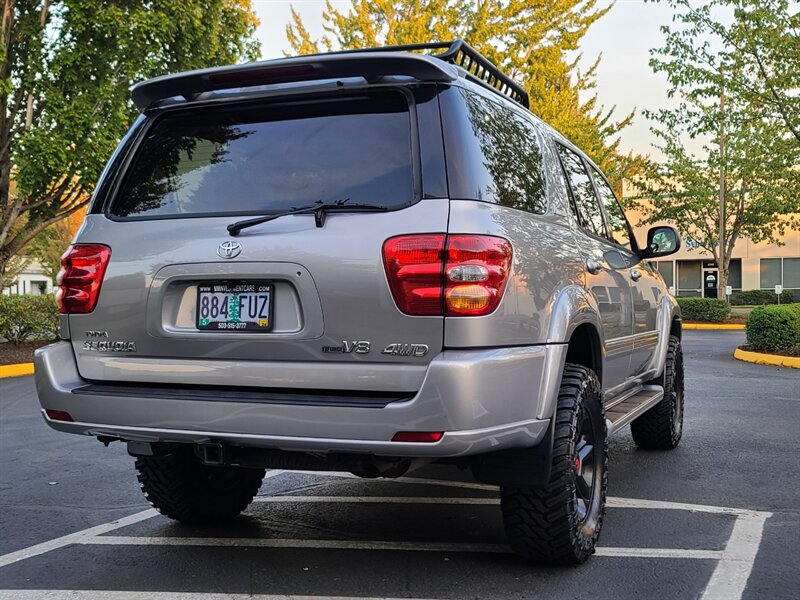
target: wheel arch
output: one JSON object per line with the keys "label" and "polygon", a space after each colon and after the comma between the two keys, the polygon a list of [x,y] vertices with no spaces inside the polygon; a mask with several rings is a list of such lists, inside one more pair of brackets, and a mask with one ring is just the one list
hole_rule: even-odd
{"label": "wheel arch", "polygon": [[666,360],[670,337],[674,336],[681,340],[682,338],[682,319],[679,305],[673,297],[668,295],[664,295],[660,305],[660,308],[657,319],[657,327],[660,337],[659,342],[648,369],[655,372],[654,377],[658,377],[662,374]]}
{"label": "wheel arch", "polygon": [[569,362],[593,369],[601,383],[604,363],[604,340],[599,307],[595,298],[583,287],[574,285],[563,289],[556,299],[552,312],[547,342],[567,344],[568,348],[564,362]]}
{"label": "wheel arch", "polygon": [[579,324],[573,331],[568,342],[568,348],[565,362],[580,365],[589,368],[595,373],[602,388],[603,376],[603,359],[602,346],[600,340],[600,332],[594,324],[587,322]]}

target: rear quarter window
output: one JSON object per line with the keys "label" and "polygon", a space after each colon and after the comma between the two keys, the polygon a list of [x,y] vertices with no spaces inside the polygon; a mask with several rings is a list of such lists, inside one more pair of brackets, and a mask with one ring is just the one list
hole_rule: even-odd
{"label": "rear quarter window", "polygon": [[543,167],[542,139],[532,122],[499,102],[462,88],[452,87],[444,93],[442,121],[444,132],[450,197],[456,199],[470,199],[490,202],[539,214],[546,211],[545,179]]}
{"label": "rear quarter window", "polygon": [[110,206],[109,215],[124,218],[155,218],[233,214],[262,214],[276,212],[321,201],[328,202],[349,198],[351,203],[379,204],[395,209],[415,202],[411,123],[408,100],[402,93],[390,91],[324,100],[177,110],[160,115],[148,128],[131,161],[120,188]]}

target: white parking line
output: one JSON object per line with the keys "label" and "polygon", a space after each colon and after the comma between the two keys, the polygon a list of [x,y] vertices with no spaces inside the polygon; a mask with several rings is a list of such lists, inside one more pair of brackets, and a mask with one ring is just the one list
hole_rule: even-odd
{"label": "white parking line", "polygon": [[[731,535],[724,550],[599,547],[596,556],[609,557],[717,560],[717,566],[702,595],[702,600],[740,600],[752,570],[762,538],[764,525],[772,513],[744,509],[654,500],[610,497],[607,502],[610,508],[676,510],[729,515],[736,518]],[[254,547],[416,551],[506,553],[511,550],[504,544],[366,541],[362,540],[317,540],[295,539],[167,537],[110,536],[105,534],[150,518],[158,514],[155,509],[148,509],[129,516],[0,556],[0,567],[74,544],[89,545],[130,545]],[[237,598],[250,598],[266,600],[312,600],[314,596],[285,596],[154,592],[55,590],[0,590],[0,600],[37,598],[59,600],[138,600],[167,598],[179,600]],[[256,503],[351,503],[498,505],[500,500],[495,497],[296,496],[258,496]],[[381,481],[410,484],[443,486],[477,490],[497,491],[497,487],[478,483],[405,477]],[[350,474],[324,471],[310,474],[349,479],[356,477]],[[272,470],[264,478],[271,478],[292,471]]]}
{"label": "white parking line", "polygon": [[[489,505],[500,505],[500,499],[487,497],[439,497],[417,496],[329,496],[291,495],[287,494],[278,496],[258,496],[254,501],[258,503],[345,503],[428,504]],[[705,505],[689,504],[657,500],[609,497],[606,504],[610,508],[676,510],[735,516],[770,515],[762,512],[743,509]]]}
{"label": "white parking line", "polygon": [[[268,538],[170,537],[154,536],[150,537],[138,536],[97,536],[79,542],[87,545],[166,546],[237,547],[315,549],[407,551],[430,552],[473,553],[512,553],[508,544],[443,542],[403,542],[356,540]],[[610,557],[700,559],[721,560],[724,556],[724,551],[685,549],[606,547],[596,548],[596,556]]]}
{"label": "white parking line", "polygon": [[[84,539],[110,532],[151,518],[159,514],[157,510],[150,508],[132,515],[57,538],[0,556],[0,568],[22,560],[46,553],[69,545],[82,543]],[[283,474],[282,469],[266,472],[265,479],[274,477]]]}
{"label": "white parking line", "polygon": [[701,600],[713,600],[730,599],[737,600],[741,598],[754,565],[762,537],[765,523],[771,513],[760,513],[739,516],[734,524],[732,532],[724,551],[724,556],[720,559],[704,592]]}
{"label": "white parking line", "polygon": [[692,504],[668,501],[614,497],[607,498],[607,507],[616,508],[652,509],[665,510],[680,510],[684,511],[731,515],[736,516],[762,515],[771,516],[771,513],[767,512],[736,508],[707,505]]}
{"label": "white parking line", "polygon": [[236,594],[192,592],[113,591],[109,590],[0,590],[0,600],[402,600],[398,598],[378,597],[313,596],[303,595],[286,595]]}
{"label": "white parking line", "polygon": [[73,544],[80,543],[87,539],[148,519],[159,514],[155,509],[148,509],[129,516],[70,534],[23,549],[0,556],[0,568],[22,560],[46,553]]}

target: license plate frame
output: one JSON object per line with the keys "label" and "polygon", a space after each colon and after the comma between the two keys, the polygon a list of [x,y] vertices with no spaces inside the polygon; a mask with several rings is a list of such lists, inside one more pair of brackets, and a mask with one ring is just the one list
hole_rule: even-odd
{"label": "license plate frame", "polygon": [[[273,282],[266,280],[221,280],[217,281],[198,281],[195,311],[195,325],[198,331],[206,333],[268,333],[273,329],[274,321],[273,317],[275,300]],[[268,295],[265,307],[256,307],[256,316],[253,320],[240,321],[237,316],[235,321],[229,320],[227,316],[231,310],[226,310],[225,321],[218,318],[211,318],[211,304],[213,296],[221,294],[235,296],[238,300],[234,303],[239,311],[242,305],[240,299],[242,295]],[[210,295],[207,307],[209,311],[208,318],[200,317],[203,309],[202,302],[205,293]],[[265,308],[267,315],[267,326],[258,325]],[[229,300],[227,309],[231,309],[235,305]],[[261,299],[256,298],[257,304]]]}

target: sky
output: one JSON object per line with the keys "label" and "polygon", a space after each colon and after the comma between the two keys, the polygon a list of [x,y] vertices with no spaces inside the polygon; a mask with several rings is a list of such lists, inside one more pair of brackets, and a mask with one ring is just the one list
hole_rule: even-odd
{"label": "sky", "polygon": [[[651,48],[661,46],[665,38],[659,29],[661,25],[670,23],[673,12],[663,3],[644,2],[640,0],[618,0],[609,12],[592,26],[583,40],[581,65],[586,68],[601,56],[596,78],[598,102],[607,108],[616,107],[615,114],[619,120],[637,108],[637,114],[633,123],[621,133],[621,150],[649,154],[657,159],[662,155],[653,146],[655,138],[649,129],[650,125],[638,111],[673,106],[675,102],[667,97],[668,86],[664,75],[653,73],[648,64]],[[261,24],[256,34],[262,45],[263,59],[282,57],[284,51],[290,51],[284,30],[290,19],[290,7],[294,5],[314,39],[322,34],[322,15],[324,0],[296,0],[289,2],[274,0],[251,0]],[[350,5],[349,0],[333,0],[334,7],[345,11]],[[598,0],[598,6],[603,7],[609,5],[611,0]]]}

